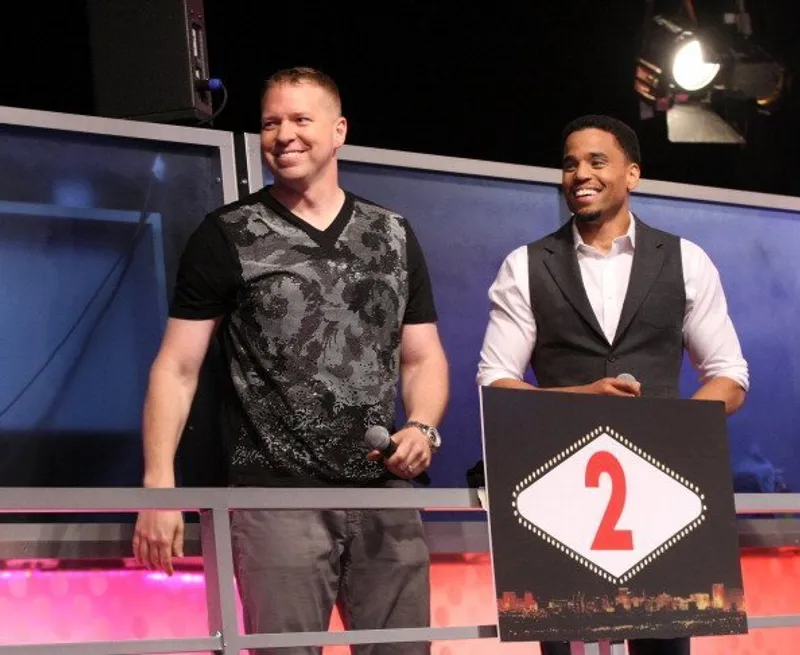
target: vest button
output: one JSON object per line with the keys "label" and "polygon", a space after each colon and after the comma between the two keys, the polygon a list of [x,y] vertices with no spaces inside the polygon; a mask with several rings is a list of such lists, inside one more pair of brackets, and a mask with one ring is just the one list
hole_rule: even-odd
{"label": "vest button", "polygon": [[615,362],[616,361],[616,357],[612,355],[611,355],[607,357],[607,361],[611,363]]}

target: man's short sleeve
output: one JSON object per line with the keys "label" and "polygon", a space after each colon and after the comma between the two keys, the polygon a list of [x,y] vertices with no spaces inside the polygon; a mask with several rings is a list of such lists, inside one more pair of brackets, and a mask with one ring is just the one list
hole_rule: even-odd
{"label": "man's short sleeve", "polygon": [[173,318],[196,320],[203,320],[219,317],[229,312],[234,304],[241,276],[241,268],[228,242],[217,217],[213,214],[206,217],[190,238],[181,256],[170,314]]}
{"label": "man's short sleeve", "polygon": [[413,324],[429,323],[437,321],[437,316],[431,283],[425,259],[417,238],[408,222],[404,221],[407,238],[407,262],[409,289],[409,297],[403,321],[404,324]]}

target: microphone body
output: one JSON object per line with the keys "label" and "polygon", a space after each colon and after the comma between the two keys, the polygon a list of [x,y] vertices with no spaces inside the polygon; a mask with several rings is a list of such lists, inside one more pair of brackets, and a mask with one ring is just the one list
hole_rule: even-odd
{"label": "microphone body", "polygon": [[641,396],[641,385],[638,381],[632,374],[624,372],[616,376],[618,380],[636,385],[639,385],[639,392]]}
{"label": "microphone body", "polygon": [[[388,430],[382,426],[372,426],[367,429],[364,438],[365,444],[372,450],[380,451],[382,459],[386,460],[393,455],[396,450],[397,446],[395,442],[391,440]],[[414,478],[425,485],[430,485],[430,479],[426,470]]]}
{"label": "microphone body", "polygon": [[389,458],[396,450],[396,445],[391,439],[388,430],[382,426],[372,426],[367,429],[364,438],[366,445],[371,449],[380,451],[384,459]]}

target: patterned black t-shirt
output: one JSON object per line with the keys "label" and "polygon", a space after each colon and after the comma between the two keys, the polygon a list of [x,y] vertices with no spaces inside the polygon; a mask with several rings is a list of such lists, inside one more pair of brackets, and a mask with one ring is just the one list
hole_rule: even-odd
{"label": "patterned black t-shirt", "polygon": [[399,369],[399,349],[402,324],[435,322],[436,312],[424,256],[410,226],[403,217],[349,193],[339,214],[328,228],[321,232],[295,216],[264,190],[209,214],[193,234],[181,259],[171,317],[198,320],[224,316],[219,334],[232,385],[223,410],[223,435],[229,455],[230,482],[242,485],[301,485],[312,484],[369,485],[390,477],[384,465],[366,460],[365,429],[376,424],[393,431]]}

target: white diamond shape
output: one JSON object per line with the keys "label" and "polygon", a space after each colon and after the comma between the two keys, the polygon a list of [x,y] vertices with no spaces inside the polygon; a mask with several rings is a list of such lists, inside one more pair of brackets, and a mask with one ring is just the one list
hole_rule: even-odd
{"label": "white diamond shape", "polygon": [[[588,443],[585,437],[576,443],[585,445],[567,456],[569,447],[560,453],[566,458],[555,466],[545,466],[541,476],[527,476],[527,487],[518,492],[513,504],[533,532],[540,534],[537,528],[554,539],[553,546],[557,548],[562,545],[579,556],[578,560],[591,570],[595,565],[612,576],[615,583],[626,581],[688,534],[704,520],[704,508],[699,489],[610,429],[592,431]],[[611,492],[611,480],[608,474],[601,475],[598,487],[587,487],[585,483],[586,468],[590,458],[600,451],[609,452],[617,459],[624,473],[626,493],[624,506],[616,526],[619,530],[632,530],[633,550],[592,550],[592,544],[607,507]]]}

